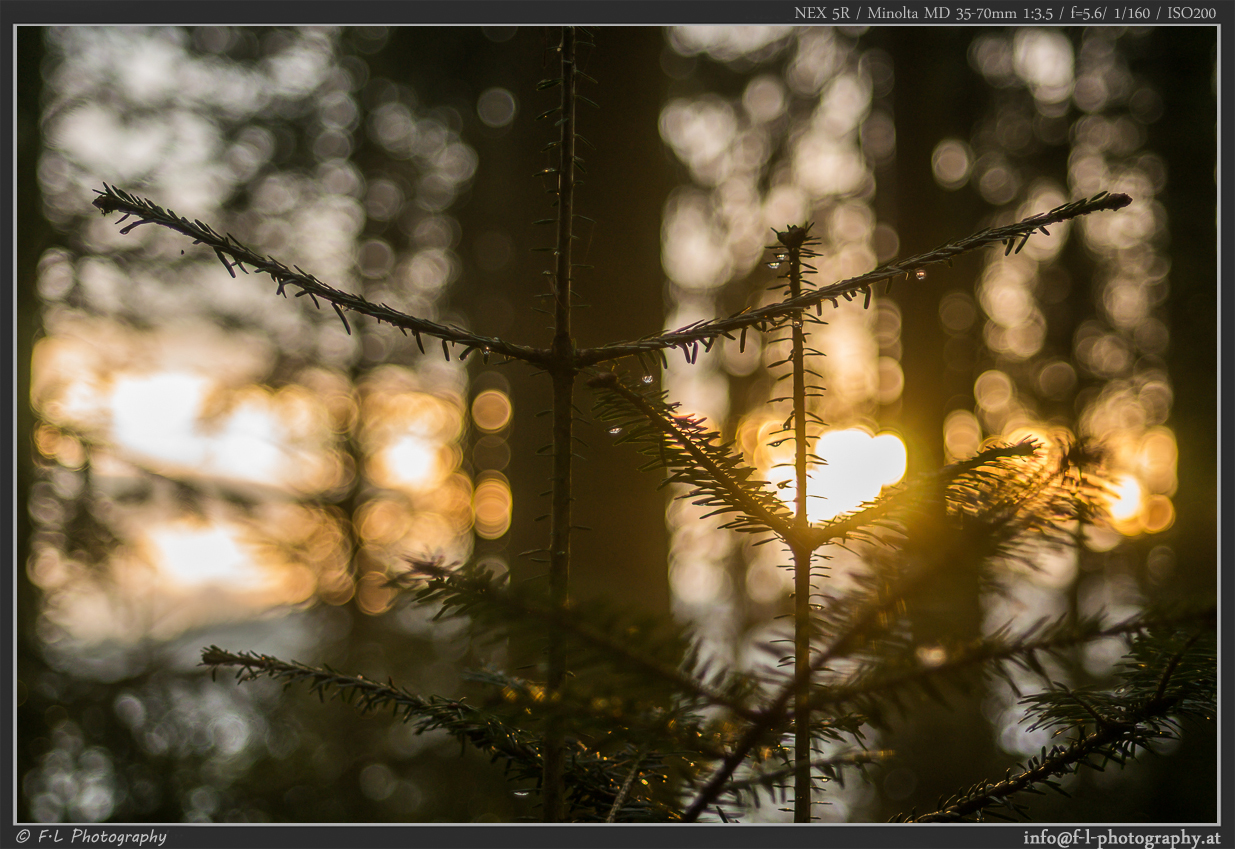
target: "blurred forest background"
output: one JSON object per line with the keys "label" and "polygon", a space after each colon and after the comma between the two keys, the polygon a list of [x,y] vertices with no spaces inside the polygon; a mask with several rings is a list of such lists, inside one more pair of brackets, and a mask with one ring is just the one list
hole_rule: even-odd
{"label": "blurred forest background", "polygon": [[[532,662],[394,602],[386,571],[406,553],[481,559],[521,580],[539,572],[520,552],[543,547],[546,383],[518,365],[451,360],[355,315],[349,337],[331,310],[277,297],[265,276],[231,278],[212,255],[153,225],[123,235],[89,205],[103,181],[140,195],[375,302],[517,342],[547,344],[546,318],[536,312],[551,234],[533,223],[552,214],[543,178],[554,93],[534,89],[552,71],[554,34],[526,28],[61,28],[18,29],[18,444],[18,821],[507,821],[537,814],[485,758],[444,739],[266,682],[213,681],[196,666],[203,645],[263,652],[453,697],[467,690],[464,668]],[[583,228],[576,333],[586,346],[637,337],[759,304],[776,273],[765,266],[772,227],[815,221],[820,284],[1103,190],[1132,195],[1132,207],[1071,222],[1007,258],[995,250],[829,313],[813,344],[823,352],[824,418],[833,425],[826,510],[843,511],[894,479],[972,454],[988,437],[1100,437],[1111,473],[1110,527],[1087,529],[1079,552],[1044,553],[1039,570],[1011,576],[1008,596],[980,599],[985,620],[1139,610],[1147,600],[1206,598],[1216,594],[1216,28],[1083,28],[599,28],[583,69],[598,81],[580,115],[587,172],[579,197]],[[789,576],[658,489],[601,427],[584,425],[575,552],[572,594],[696,621],[713,651],[737,661],[785,609]],[[1016,724],[1015,695],[994,683],[948,712],[924,708],[893,746],[905,758],[829,795],[824,818],[875,822],[1002,771],[1048,742]],[[1216,727],[1209,725],[1127,767],[1071,777],[1072,802],[1051,796],[1032,804],[1039,821],[1191,822],[1216,819]],[[706,415],[762,469],[770,469],[767,351],[753,338],[652,375],[688,410]],[[1104,680],[1122,647],[1098,644],[1055,673],[1076,685]]]}

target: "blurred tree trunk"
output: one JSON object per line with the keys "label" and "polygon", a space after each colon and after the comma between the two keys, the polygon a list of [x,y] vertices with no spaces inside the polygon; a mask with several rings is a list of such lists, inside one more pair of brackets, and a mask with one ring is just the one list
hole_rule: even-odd
{"label": "blurred tree trunk", "polygon": [[[31,521],[27,506],[34,475],[32,442],[33,414],[29,401],[32,345],[39,330],[36,291],[38,259],[53,237],[53,231],[44,216],[37,177],[39,157],[43,148],[40,127],[40,103],[43,89],[42,66],[44,57],[43,32],[37,27],[16,28],[16,151],[17,155],[15,213],[19,237],[16,241],[16,313],[15,320],[16,382],[14,399],[16,420],[15,466],[16,480],[15,526],[16,536],[16,652],[18,691],[17,724],[21,729],[16,750],[18,783],[37,758],[33,742],[47,736],[46,701],[38,694],[38,681],[48,669],[38,650],[35,625],[42,596],[29,578],[26,567],[30,552]],[[25,796],[17,793],[18,820],[29,819]]]}
{"label": "blurred tree trunk", "polygon": [[1217,130],[1213,111],[1216,32],[1208,28],[1172,29],[1170,42],[1156,29],[1143,56],[1133,58],[1132,68],[1149,76],[1162,99],[1162,118],[1148,125],[1148,144],[1169,166],[1165,189],[1159,197],[1168,217],[1170,256],[1169,294],[1170,344],[1167,360],[1175,396],[1169,425],[1175,430],[1179,455],[1175,527],[1161,540],[1176,547],[1175,581],[1167,583],[1182,597],[1216,593],[1217,539],[1216,433],[1217,419],[1217,214],[1216,199]]}
{"label": "blurred tree trunk", "polygon": [[[900,256],[912,255],[944,243],[977,226],[990,211],[974,190],[944,191],[935,180],[932,167],[933,149],[945,138],[968,140],[989,94],[985,84],[966,62],[968,45],[976,34],[970,29],[930,28],[928,38],[920,28],[874,28],[868,38],[891,55],[896,75],[891,97],[896,133],[896,156],[890,184],[882,177],[877,189],[900,238]],[[904,384],[900,422],[908,446],[909,475],[938,468],[944,462],[943,421],[950,409],[972,407],[973,372],[952,366],[944,350],[948,340],[939,320],[939,301],[950,290],[973,292],[981,257],[976,254],[959,259],[954,268],[934,267],[927,278],[896,283],[891,294],[901,310]],[[897,751],[897,767],[882,788],[889,797],[873,818],[882,821],[898,811],[931,809],[941,792],[951,793],[988,775],[996,753],[988,725],[981,713],[981,691],[942,704],[915,699],[900,733],[886,743]],[[926,526],[903,555],[936,575],[918,595],[910,612],[915,639],[927,645],[962,643],[981,636],[982,612],[977,568],[966,568],[961,557],[942,562],[935,546],[948,543],[927,533]]]}

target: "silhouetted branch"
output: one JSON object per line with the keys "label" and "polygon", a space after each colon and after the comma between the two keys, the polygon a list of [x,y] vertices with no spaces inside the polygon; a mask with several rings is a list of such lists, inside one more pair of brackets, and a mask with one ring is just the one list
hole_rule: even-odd
{"label": "silhouetted branch", "polygon": [[[1210,716],[1216,711],[1216,646],[1196,650],[1201,639],[1214,636],[1217,610],[1198,616],[1208,621],[1181,641],[1177,631],[1145,635],[1133,645],[1133,658],[1124,666],[1131,671],[1123,687],[1113,693],[1076,691],[1061,685],[1022,700],[1039,719],[1030,729],[1063,725],[1078,735],[1067,746],[1056,746],[1029,761],[1018,775],[1007,774],[1003,781],[979,784],[929,814],[894,818],[898,822],[944,822],[992,816],[1010,820],[1027,816],[1027,809],[1010,797],[1022,791],[1034,792],[1039,784],[1067,795],[1052,779],[1087,766],[1100,769],[1109,760],[1121,765],[1155,740],[1177,736],[1177,724],[1171,717],[1176,712]],[[1101,764],[1090,763],[1090,757],[1101,757]],[[1162,651],[1163,647],[1178,646],[1168,654]],[[1093,732],[1084,733],[1088,724],[1096,726]]]}
{"label": "silhouetted branch", "polygon": [[335,289],[299,268],[290,268],[271,257],[264,257],[242,244],[229,234],[221,235],[201,221],[190,221],[145,199],[130,194],[104,183],[104,189],[92,203],[105,214],[118,211],[124,214],[119,223],[134,215],[138,220],[125,226],[120,232],[127,233],[143,223],[154,223],[180,233],[213,249],[220,261],[234,278],[236,267],[247,274],[250,265],[255,271],[269,275],[277,284],[277,294],[286,296],[285,287],[292,286],[299,289],[295,296],[309,295],[317,305],[317,297],[331,303],[350,335],[350,326],[343,311],[347,309],[395,326],[405,333],[411,330],[423,352],[422,334],[442,340],[444,356],[449,359],[449,343],[464,346],[460,360],[479,350],[486,359],[492,352],[511,359],[540,364],[546,361],[548,353],[540,349],[513,344],[497,338],[487,337],[453,326],[440,324],[403,313],[384,304],[374,304],[360,296]]}
{"label": "silhouetted branch", "polygon": [[687,497],[704,497],[699,503],[720,508],[707,515],[740,511],[741,517],[721,526],[741,531],[769,531],[787,540],[803,540],[803,534],[795,531],[791,517],[779,498],[765,488],[764,482],[750,478],[752,470],[724,445],[716,445],[719,435],[706,429],[701,421],[693,417],[675,414],[677,404],[668,404],[626,385],[613,373],[605,372],[589,381],[590,386],[611,393],[597,408],[598,419],[624,430],[618,441],[646,442],[643,452],[653,458],[644,468],[659,466],[673,471],[669,482],[683,483],[693,488]]}
{"label": "silhouetted branch", "polygon": [[1041,619],[1015,637],[1009,637],[1011,622],[980,641],[947,650],[944,661],[889,674],[884,664],[872,662],[851,674],[844,683],[817,687],[811,699],[812,709],[846,709],[869,710],[872,698],[882,697],[889,692],[960,674],[972,669],[990,668],[1005,678],[1004,665],[1011,663],[1045,676],[1045,671],[1036,658],[1039,654],[1056,655],[1099,639],[1137,635],[1149,629],[1183,625],[1206,619],[1215,611],[1189,611],[1173,615],[1145,614],[1109,627],[1102,627],[1096,618],[1072,622],[1067,615],[1054,621]]}
{"label": "silhouetted branch", "polygon": [[[303,682],[323,700],[334,695],[366,712],[390,707],[406,722],[411,722],[417,734],[439,729],[495,760],[505,760],[510,777],[522,781],[536,781],[542,773],[542,758],[539,743],[534,734],[509,724],[495,714],[458,700],[421,697],[393,684],[339,673],[327,668],[316,668],[251,652],[233,653],[212,645],[202,651],[202,665],[213,668],[238,667],[237,678],[243,682],[265,677],[291,684]],[[622,769],[622,761],[591,750],[574,741],[567,746],[564,777],[576,813],[594,811],[590,818],[599,819],[612,808],[626,774]],[[646,818],[668,819],[671,813],[658,802],[642,798],[637,809]]]}
{"label": "silhouetted branch", "polygon": [[631,355],[647,354],[669,348],[695,349],[719,336],[732,338],[731,334],[753,327],[763,329],[776,326],[810,308],[821,309],[824,300],[839,306],[839,298],[849,300],[857,294],[866,292],[875,284],[901,277],[906,279],[933,264],[952,261],[958,255],[984,247],[1003,244],[1006,252],[1019,251],[1035,231],[1049,234],[1048,226],[1097,211],[1121,209],[1133,201],[1127,194],[1103,192],[1091,198],[1076,201],[1003,227],[989,228],[915,256],[886,264],[870,272],[789,298],[779,303],[745,311],[726,318],[701,322],[673,331],[629,342],[621,342],[579,351],[578,360],[582,367]]}
{"label": "silhouetted branch", "polygon": [[1035,442],[1028,440],[1009,446],[992,446],[981,451],[973,457],[953,463],[936,472],[930,472],[888,489],[873,501],[820,525],[811,527],[808,532],[813,547],[850,538],[867,528],[880,523],[921,501],[925,492],[951,486],[966,476],[979,477],[998,466],[999,461],[1010,458],[1032,456],[1039,447]]}
{"label": "silhouetted branch", "polygon": [[[485,617],[501,622],[519,623],[558,634],[606,659],[609,663],[664,682],[679,694],[706,705],[723,706],[740,717],[752,718],[757,714],[740,702],[733,691],[718,688],[658,659],[657,654],[682,654],[681,647],[670,645],[672,635],[654,634],[627,626],[620,638],[595,627],[596,610],[578,612],[536,604],[517,590],[496,585],[492,575],[480,567],[468,565],[456,570],[432,561],[412,562],[413,570],[396,579],[397,584],[414,589],[420,602],[432,602],[477,617]],[[427,583],[417,587],[415,581],[427,579]]]}
{"label": "silhouetted branch", "polygon": [[[809,770],[817,770],[829,776],[839,775],[838,767],[857,766],[889,760],[895,753],[888,750],[862,750],[808,761]],[[788,766],[777,770],[764,772],[731,782],[726,787],[727,793],[738,793],[755,789],[772,788],[784,779],[794,775],[796,767]]]}

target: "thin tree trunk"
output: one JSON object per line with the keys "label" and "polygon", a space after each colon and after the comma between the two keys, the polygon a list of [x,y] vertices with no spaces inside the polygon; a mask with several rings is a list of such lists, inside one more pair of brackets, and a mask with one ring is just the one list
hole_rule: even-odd
{"label": "thin tree trunk", "polygon": [[[563,27],[561,47],[561,135],[559,143],[558,190],[558,220],[554,285],[555,323],[551,369],[553,392],[553,468],[549,563],[549,583],[550,603],[555,610],[565,610],[569,604],[569,571],[570,563],[573,390],[576,374],[570,324],[572,223],[575,151],[575,33],[570,27]],[[565,819],[563,730],[560,716],[550,715],[543,750],[543,801],[545,822],[560,822]],[[551,703],[564,684],[566,673],[566,657],[562,641],[552,632],[549,636],[547,672],[547,695]]]}

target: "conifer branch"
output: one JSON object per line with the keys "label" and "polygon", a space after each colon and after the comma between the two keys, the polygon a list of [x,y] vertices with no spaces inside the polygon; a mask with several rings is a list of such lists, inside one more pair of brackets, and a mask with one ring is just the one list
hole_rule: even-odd
{"label": "conifer branch", "polygon": [[649,743],[644,743],[635,754],[628,776],[622,785],[606,819],[607,823],[615,823],[622,806],[629,795],[635,779],[640,771],[640,767],[648,751]]}
{"label": "conifer branch", "polygon": [[1056,655],[1093,641],[1106,638],[1136,636],[1151,629],[1181,626],[1207,620],[1216,615],[1216,609],[1170,613],[1149,612],[1105,628],[1097,617],[1074,622],[1066,615],[1053,620],[1040,619],[1017,636],[1009,636],[1013,623],[1007,623],[985,638],[966,645],[943,648],[945,656],[941,663],[917,663],[907,668],[890,668],[886,661],[869,660],[839,683],[818,685],[811,699],[812,710],[855,710],[870,715],[880,713],[876,700],[887,698],[896,691],[931,684],[936,679],[955,678],[973,670],[986,669],[1005,680],[1016,689],[1007,670],[1008,665],[1018,666],[1042,676],[1046,674],[1038,659],[1038,655]]}
{"label": "conifer branch", "polygon": [[[1148,630],[1136,640],[1125,664],[1124,687],[1112,693],[1072,690],[1061,685],[1022,700],[1038,718],[1032,728],[1064,726],[1057,734],[1075,732],[1075,738],[1066,746],[1055,746],[1027,762],[1019,774],[1008,774],[1002,782],[978,784],[932,813],[894,818],[895,822],[945,822],[994,816],[1004,820],[1027,817],[1027,808],[1010,797],[1022,791],[1034,792],[1038,783],[1063,793],[1053,778],[1087,767],[1101,769],[1109,761],[1122,765],[1154,740],[1175,737],[1178,733],[1173,713],[1212,718],[1216,712],[1216,649],[1213,620],[1188,635],[1176,629]],[[1092,732],[1085,732],[1088,725],[1096,726]]]}
{"label": "conifer branch", "polygon": [[396,578],[396,584],[415,590],[418,603],[441,604],[440,615],[450,612],[465,613],[483,621],[512,624],[551,631],[570,638],[577,652],[585,650],[614,667],[627,669],[639,677],[655,679],[669,685],[678,697],[686,697],[703,705],[722,706],[741,717],[752,718],[756,714],[742,703],[742,686],[737,680],[722,688],[698,679],[682,670],[678,664],[689,659],[688,643],[681,633],[615,621],[594,606],[584,609],[563,609],[536,604],[517,589],[497,584],[492,574],[481,566],[469,564],[455,570],[433,561],[415,561],[412,570]]}
{"label": "conifer branch", "polygon": [[793,678],[783,684],[761,712],[761,716],[749,725],[727,756],[684,813],[683,818],[691,822],[720,795],[733,773],[751,751],[785,722],[792,712],[789,706],[799,689],[799,682],[812,676],[838,659],[849,655],[871,641],[874,633],[886,631],[895,618],[892,614],[901,606],[907,593],[919,582],[935,573],[935,568],[920,566],[911,572],[897,576],[896,582],[872,581],[851,604],[826,612],[837,620],[838,631],[831,636],[828,644],[815,652],[807,666],[795,668]]}
{"label": "conifer branch", "polygon": [[847,630],[833,639],[830,645],[816,653],[806,668],[798,667],[789,681],[783,684],[754,721],[750,723],[720,765],[683,813],[683,821],[693,821],[721,795],[737,768],[760,742],[775,734],[791,714],[789,704],[799,690],[799,681],[804,678],[809,681],[810,677],[835,659],[848,653],[863,640],[873,624],[901,602],[902,596],[898,593],[886,592],[870,594],[864,606],[856,611],[849,621]]}
{"label": "conifer branch", "polygon": [[[232,653],[213,645],[202,651],[202,665],[211,667],[213,674],[224,667],[238,667],[236,677],[241,683],[265,677],[284,682],[288,686],[303,682],[323,700],[334,695],[368,713],[389,707],[405,722],[411,722],[417,734],[441,730],[495,760],[505,761],[508,775],[516,781],[538,781],[544,765],[536,736],[527,731],[511,726],[495,714],[458,700],[418,696],[390,682],[385,684],[359,676],[344,675],[328,668],[317,668],[250,652]],[[601,811],[611,811],[624,776],[620,769],[620,759],[609,757],[575,742],[568,746],[564,778],[570,788],[570,813],[578,818],[601,820]],[[624,810],[642,812],[639,818],[668,819],[673,813],[660,802],[645,797],[637,808],[628,807]]]}
{"label": "conifer branch", "polygon": [[716,445],[719,435],[694,416],[676,415],[678,405],[648,391],[630,387],[614,373],[604,371],[589,381],[589,386],[604,391],[594,410],[598,420],[621,432],[615,442],[641,445],[640,451],[652,459],[640,469],[664,468],[674,471],[665,483],[684,483],[693,488],[687,497],[703,497],[702,504],[719,508],[708,516],[737,511],[743,515],[719,527],[750,533],[770,532],[791,544],[802,542],[813,550],[831,542],[854,538],[862,529],[888,520],[920,500],[925,490],[957,485],[957,494],[971,490],[973,483],[999,469],[1001,460],[1032,456],[1039,447],[1033,441],[987,448],[971,458],[953,463],[938,472],[925,474],[889,490],[873,501],[819,526],[799,530],[782,500],[766,488],[766,482],[752,478],[753,470],[730,450],[730,444]]}
{"label": "conifer branch", "polygon": [[317,668],[251,652],[231,653],[214,645],[202,650],[202,665],[211,667],[213,675],[222,667],[238,667],[237,681],[245,682],[267,677],[290,685],[303,682],[323,701],[329,696],[337,695],[346,703],[353,704],[363,712],[377,711],[389,707],[405,722],[415,721],[416,733],[439,729],[492,755],[504,758],[521,778],[535,778],[540,772],[540,758],[533,735],[506,725],[490,714],[485,714],[461,701],[436,697],[424,698],[390,682],[384,684],[361,676],[345,675],[329,668]]}
{"label": "conifer branch", "polygon": [[1080,216],[1103,210],[1118,210],[1133,201],[1127,194],[1101,192],[1091,198],[1075,201],[1007,226],[986,229],[915,256],[885,264],[867,273],[790,297],[779,303],[748,310],[726,318],[700,322],[672,331],[632,341],[615,343],[578,351],[578,363],[583,367],[628,356],[646,354],[670,348],[692,349],[721,336],[732,338],[732,334],[754,327],[764,330],[777,326],[810,309],[821,310],[824,300],[839,307],[839,298],[849,300],[880,282],[890,283],[899,277],[906,280],[934,264],[953,261],[959,255],[988,246],[1003,245],[1006,253],[1019,252],[1035,232],[1049,233],[1049,226]]}
{"label": "conifer branch", "polygon": [[[837,755],[825,758],[817,758],[808,762],[811,770],[818,770],[826,777],[842,783],[840,767],[857,767],[888,760],[894,757],[894,752],[887,750],[862,750]],[[753,790],[769,789],[781,786],[781,782],[795,773],[795,766],[791,765],[777,770],[762,772],[729,783],[726,788],[726,793],[736,794]]]}
{"label": "conifer branch", "polygon": [[473,670],[466,673],[465,679],[487,685],[495,693],[494,710],[499,702],[504,714],[512,712],[524,723],[542,722],[554,714],[570,717],[573,737],[581,741],[588,741],[592,748],[612,749],[614,741],[634,751],[636,740],[649,747],[640,772],[663,772],[665,757],[690,757],[715,761],[725,756],[719,732],[705,729],[699,715],[686,705],[675,705],[667,709],[664,702],[643,695],[605,689],[606,681],[598,687],[588,684],[563,690],[555,700],[548,699],[544,685],[493,670]]}
{"label": "conifer branch", "polygon": [[[574,220],[579,171],[577,105],[582,100],[578,54],[587,32],[564,26],[556,49],[559,71],[538,89],[561,88],[558,104],[544,113],[559,131],[546,173],[552,181],[554,240],[549,281],[553,340],[547,348],[527,347],[422,319],[334,288],[300,269],[259,254],[233,238],[106,184],[93,205],[103,213],[121,212],[122,233],[153,222],[211,248],[227,270],[265,273],[285,292],[329,303],[349,333],[348,310],[412,333],[440,340],[447,359],[452,347],[529,363],[552,380],[547,591],[509,586],[478,563],[448,568],[439,561],[420,561],[393,580],[442,616],[463,616],[516,644],[545,647],[544,680],[527,680],[496,669],[467,673],[476,702],[418,695],[395,685],[252,653],[204,648],[201,662],[213,672],[233,667],[240,682],[269,678],[372,711],[388,708],[417,732],[440,731],[504,764],[514,779],[539,786],[545,821],[695,820],[724,797],[787,791],[791,775],[796,822],[810,821],[816,778],[835,779],[892,753],[864,749],[863,731],[914,694],[943,699],[941,684],[964,687],[971,677],[997,675],[1017,692],[1013,672],[1026,669],[1046,679],[1042,659],[1099,638],[1128,637],[1130,646],[1117,689],[1074,689],[1058,683],[1020,700],[1034,729],[1053,729],[1067,741],[1009,771],[1002,781],[977,784],[910,823],[1024,816],[1019,793],[1061,788],[1055,779],[1101,760],[1122,763],[1154,740],[1179,734],[1181,717],[1212,717],[1216,710],[1216,608],[1197,613],[1147,613],[1108,627],[1097,618],[1044,620],[1018,630],[1010,624],[963,645],[931,645],[907,623],[928,602],[927,581],[949,580],[949,568],[992,582],[1003,558],[1032,555],[1026,540],[1064,537],[1064,523],[1096,515],[1099,483],[1067,468],[1084,464],[1083,449],[1067,449],[1057,468],[1034,441],[986,448],[973,457],[890,488],[856,510],[812,527],[807,516],[807,490],[811,428],[823,424],[808,405],[821,389],[811,384],[806,321],[820,323],[824,305],[863,296],[869,308],[875,284],[923,279],[927,268],[988,246],[1019,252],[1034,234],[1079,216],[1126,207],[1132,198],[1104,192],[1004,226],[990,228],[845,280],[811,289],[802,278],[815,254],[809,224],[777,233],[776,260],[786,292],[780,302],[638,339],[578,350],[572,332]],[[793,664],[752,672],[703,660],[705,644],[676,620],[635,619],[602,603],[571,604],[574,386],[583,370],[626,356],[664,359],[675,347],[692,364],[722,338],[744,340],[752,327],[788,346],[785,401],[792,406],[774,444],[793,441],[793,506],[789,507],[719,434],[651,389],[628,386],[612,371],[593,377],[597,416],[649,457],[642,469],[661,468],[726,528],[786,542],[795,572]],[[840,590],[811,585],[811,567],[820,546],[851,541],[880,544]],[[900,535],[905,556],[883,556]],[[757,649],[784,654],[775,639]],[[683,811],[684,790],[696,793]]]}
{"label": "conifer branch", "polygon": [[957,497],[970,493],[977,482],[992,477],[1005,478],[998,473],[1010,471],[1004,462],[1010,458],[1033,456],[1039,447],[1034,441],[1026,440],[1014,445],[999,445],[985,448],[973,457],[950,464],[939,471],[925,473],[911,480],[888,489],[873,501],[809,530],[811,544],[816,548],[830,542],[846,540],[858,536],[863,529],[887,521],[903,510],[914,508],[927,493],[936,490],[950,490]]}
{"label": "conifer branch", "polygon": [[742,514],[720,527],[750,533],[771,532],[786,540],[801,539],[803,535],[795,531],[791,517],[779,498],[767,489],[765,482],[750,478],[754,470],[731,451],[729,444],[716,445],[720,435],[705,428],[703,421],[692,416],[675,414],[678,405],[627,386],[614,373],[604,372],[589,382],[591,387],[606,390],[596,408],[597,419],[623,431],[616,441],[642,444],[641,452],[653,458],[642,469],[661,467],[674,471],[665,483],[683,483],[693,488],[686,497],[701,498],[697,503],[718,508],[708,516],[734,512]]}
{"label": "conifer branch", "polygon": [[213,249],[219,260],[234,278],[236,268],[247,274],[248,266],[271,277],[277,285],[277,294],[286,296],[285,288],[290,286],[299,289],[295,297],[307,295],[317,304],[318,297],[332,304],[349,335],[352,331],[343,310],[354,311],[398,328],[405,334],[411,331],[423,353],[421,334],[442,340],[444,354],[449,360],[449,344],[464,346],[459,359],[464,359],[477,350],[487,359],[491,353],[537,365],[543,364],[549,354],[544,350],[515,344],[496,338],[479,335],[455,326],[441,324],[406,314],[384,304],[375,304],[360,296],[335,289],[297,267],[293,270],[272,257],[263,256],[242,244],[231,235],[221,235],[202,221],[190,221],[147,200],[104,183],[104,189],[92,203],[105,215],[112,212],[124,213],[118,224],[132,216],[138,219],[122,228],[121,233],[126,234],[141,224],[154,223],[180,233]]}

